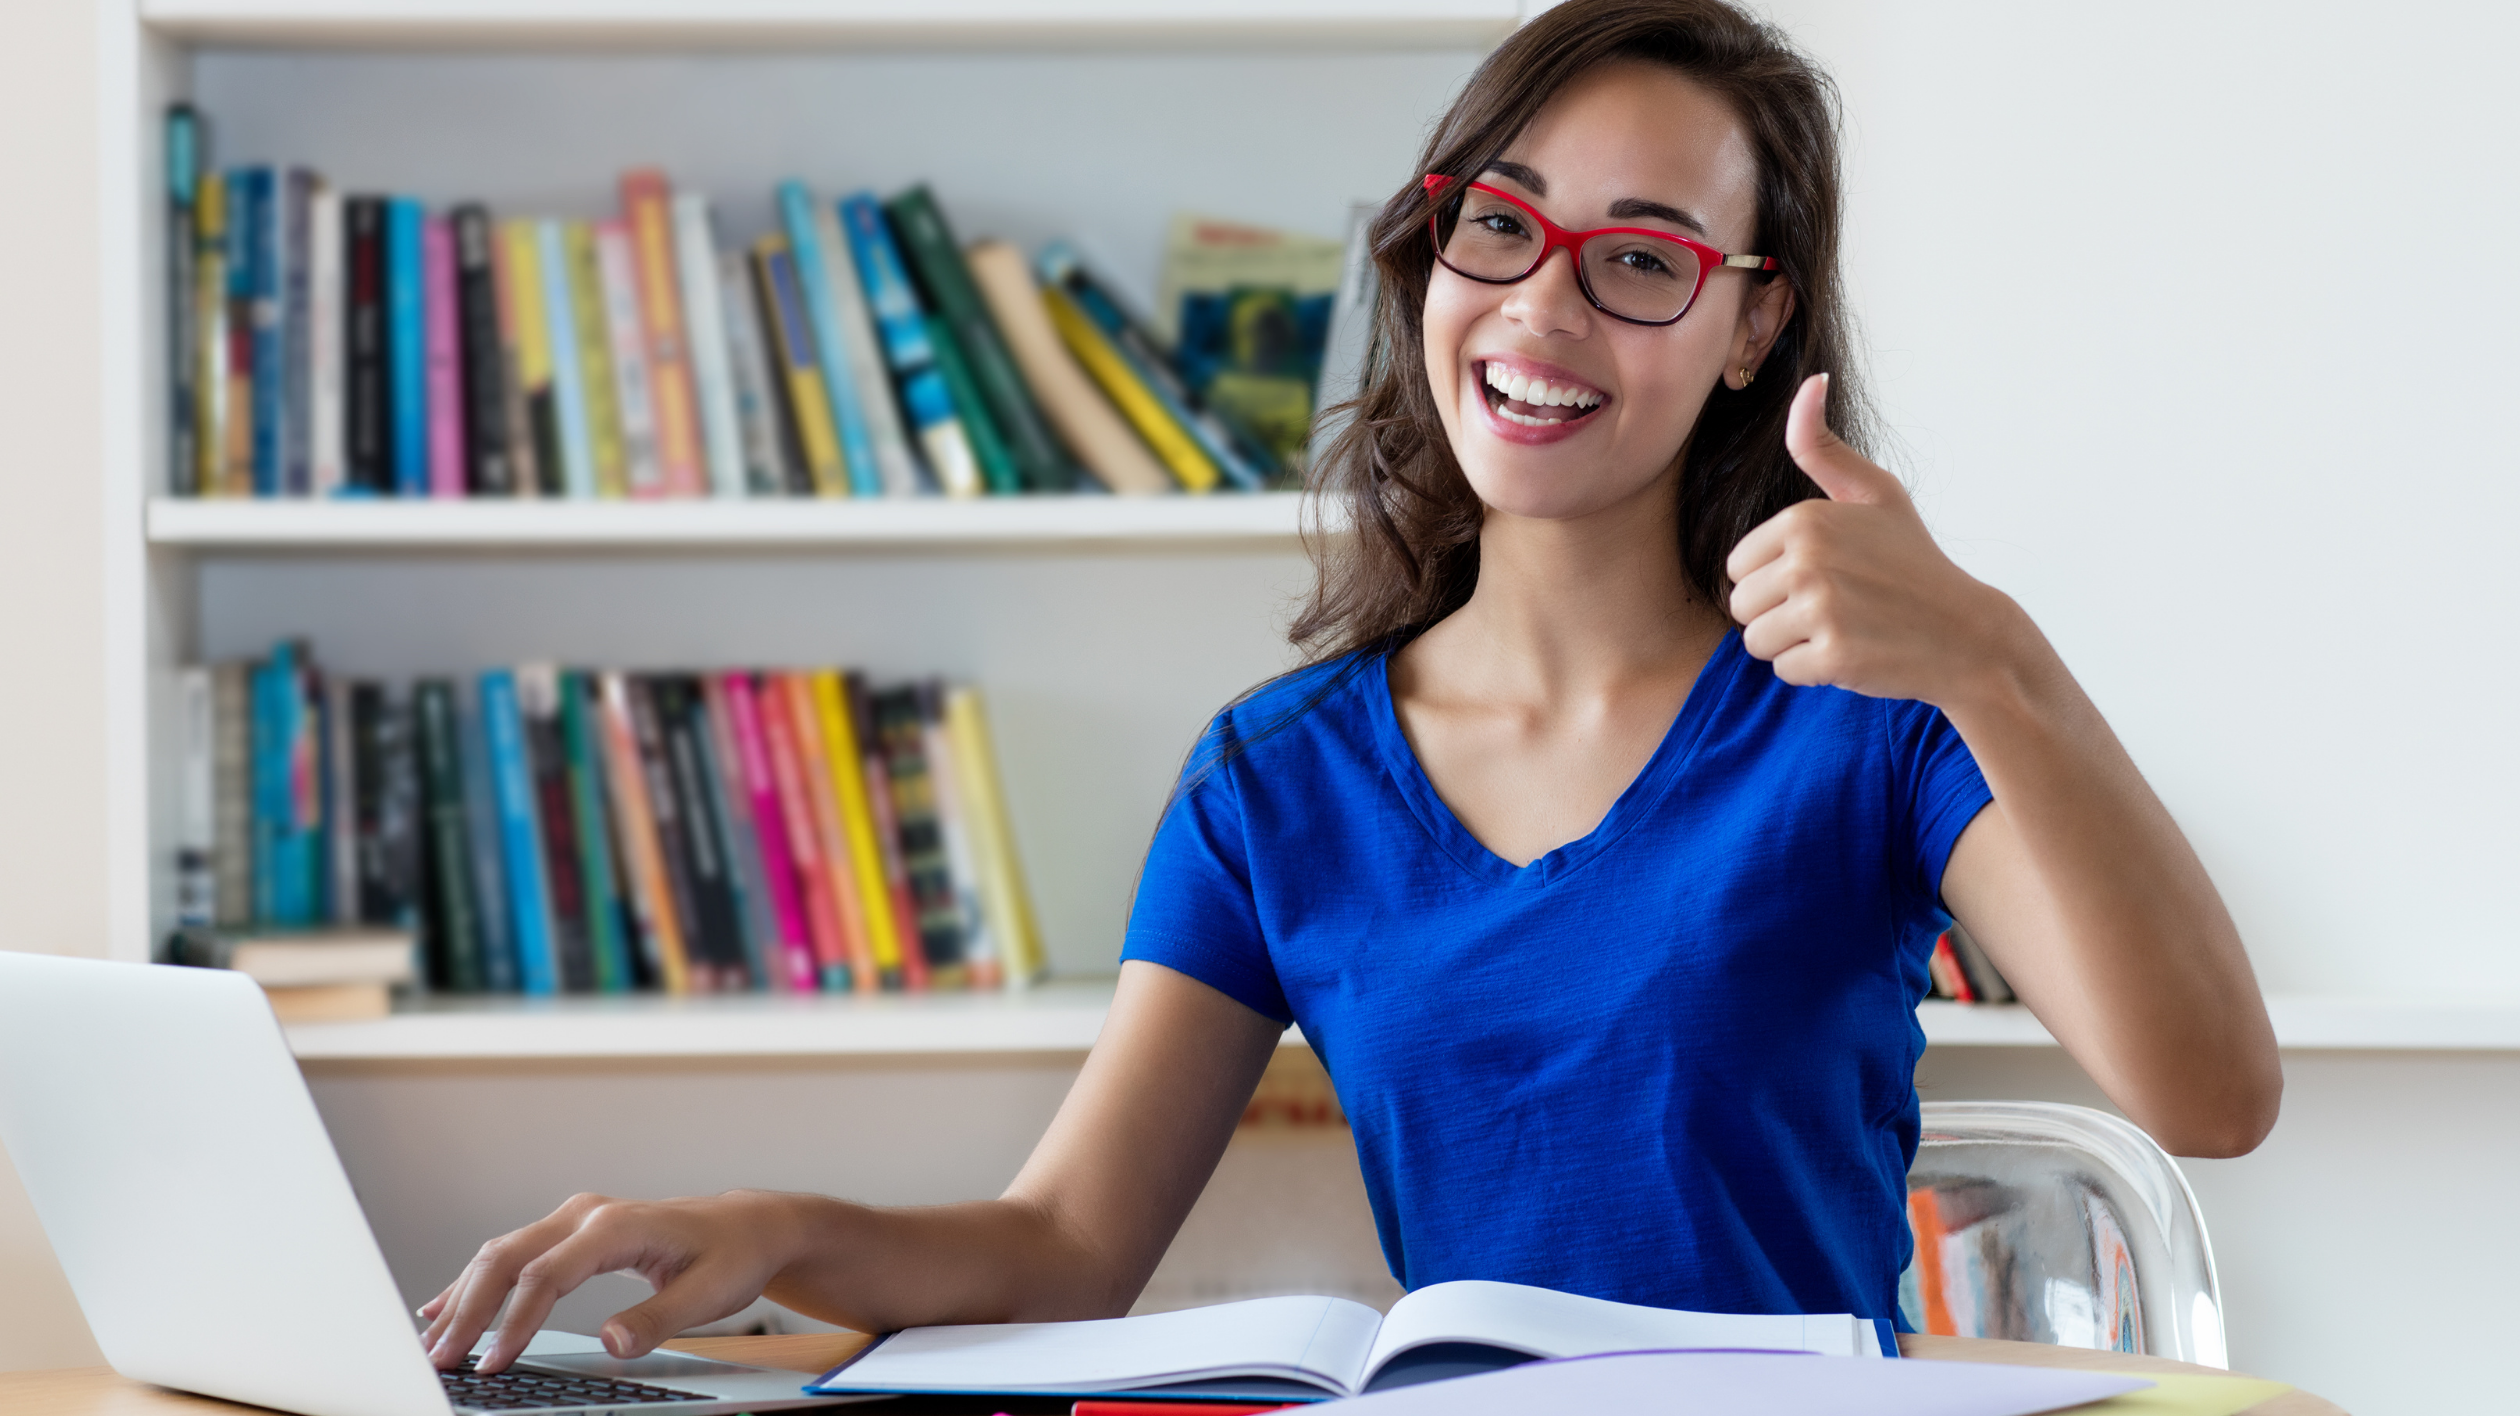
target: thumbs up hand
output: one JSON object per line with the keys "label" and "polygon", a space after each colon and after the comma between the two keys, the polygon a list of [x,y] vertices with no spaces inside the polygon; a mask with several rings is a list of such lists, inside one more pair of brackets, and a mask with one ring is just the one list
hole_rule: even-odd
{"label": "thumbs up hand", "polygon": [[1758,526],[1735,547],[1727,562],[1732,616],[1744,626],[1744,648],[1772,664],[1779,679],[1801,686],[1830,685],[1877,697],[1917,699],[1948,708],[2010,662],[2030,622],[2009,597],[1966,574],[1938,548],[1897,478],[1841,441],[1825,424],[1827,375],[1805,381],[1789,412],[1785,443],[1793,459],[1829,499],[1800,502]]}

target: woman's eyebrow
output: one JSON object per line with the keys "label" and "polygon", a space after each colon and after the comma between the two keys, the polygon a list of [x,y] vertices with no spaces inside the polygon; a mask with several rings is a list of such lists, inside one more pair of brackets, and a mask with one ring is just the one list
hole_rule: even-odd
{"label": "woman's eyebrow", "polygon": [[1686,227],[1702,237],[1708,236],[1708,229],[1702,222],[1688,212],[1662,203],[1640,198],[1629,197],[1620,199],[1611,204],[1607,214],[1613,219],[1655,218]]}
{"label": "woman's eyebrow", "polygon": [[1492,160],[1484,166],[1483,173],[1493,173],[1507,178],[1525,187],[1537,196],[1545,197],[1547,193],[1547,182],[1536,170],[1524,164],[1503,160]]}

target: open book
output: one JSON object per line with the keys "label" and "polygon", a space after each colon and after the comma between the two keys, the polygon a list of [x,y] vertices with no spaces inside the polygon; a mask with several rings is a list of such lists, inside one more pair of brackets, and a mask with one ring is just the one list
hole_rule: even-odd
{"label": "open book", "polygon": [[1385,1317],[1359,1302],[1316,1296],[1265,1298],[1174,1312],[1075,1322],[943,1326],[911,1329],[887,1336],[807,1388],[818,1393],[1136,1394],[1267,1400],[1307,1400],[1356,1394],[1506,1367],[1532,1359],[1662,1349],[1746,1349],[1876,1357],[1884,1354],[1875,1322],[1842,1314],[1818,1316],[1708,1314],[1637,1306],[1503,1282],[1457,1281],[1429,1286],[1403,1297]]}

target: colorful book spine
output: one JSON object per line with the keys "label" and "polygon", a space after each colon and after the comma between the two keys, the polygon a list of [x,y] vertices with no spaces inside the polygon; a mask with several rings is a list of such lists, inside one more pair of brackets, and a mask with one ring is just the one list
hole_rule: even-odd
{"label": "colorful book spine", "polygon": [[497,224],[494,257],[501,339],[506,355],[516,494],[522,496],[559,496],[565,492],[549,327],[549,303],[541,280],[542,260],[539,222],[507,219]]}
{"label": "colorful book spine", "polygon": [[548,219],[537,223],[534,271],[544,296],[544,342],[548,351],[563,495],[573,499],[592,499],[598,494],[597,462],[589,405],[591,374],[581,361],[578,302],[572,277],[567,223]]}
{"label": "colorful book spine", "polygon": [[605,220],[591,225],[608,353],[614,370],[615,406],[620,431],[623,494],[640,499],[653,499],[669,494],[658,438],[656,388],[650,361],[650,344],[641,307],[640,276],[630,228],[623,221]]}
{"label": "colorful book spine", "polygon": [[861,192],[842,201],[841,215],[874,323],[919,441],[942,491],[952,497],[973,497],[983,494],[985,483],[968,436],[945,379],[935,366],[935,352],[924,313],[879,205],[870,193]]}
{"label": "colorful book spine", "polygon": [[886,205],[895,231],[932,304],[949,327],[1001,435],[1005,438],[1028,492],[1061,492],[1074,490],[1075,469],[1036,406],[1000,333],[966,269],[960,248],[930,190],[919,185]]}
{"label": "colorful book spine", "polygon": [[276,216],[279,258],[277,277],[281,404],[278,420],[278,485],[284,495],[303,497],[312,492],[311,437],[313,201],[320,182],[308,169],[292,167],[276,177],[279,206]]}
{"label": "colorful book spine", "polygon": [[838,334],[848,345],[848,369],[855,382],[856,400],[865,420],[883,495],[904,496],[920,492],[923,474],[905,438],[897,398],[866,302],[864,284],[849,236],[843,231],[835,206],[824,202],[813,211],[818,246],[823,256]]}
{"label": "colorful book spine", "polygon": [[791,674],[781,677],[787,697],[788,718],[797,747],[806,798],[824,868],[823,883],[832,898],[833,915],[839,924],[840,958],[823,960],[829,987],[836,991],[853,987],[862,992],[892,985],[874,952],[866,924],[866,902],[857,894],[853,872],[845,867],[847,848],[845,829],[830,784],[831,743],[818,720],[809,675]]}
{"label": "colorful book spine", "polygon": [[413,686],[413,705],[424,808],[431,910],[427,918],[440,986],[457,993],[479,993],[486,987],[464,798],[464,782],[452,684],[442,679],[424,679]]}
{"label": "colorful book spine", "polygon": [[277,175],[270,167],[251,167],[236,174],[243,191],[243,299],[252,411],[248,480],[253,495],[267,497],[282,493],[285,339],[282,306],[285,213]]}
{"label": "colorful book spine", "polygon": [[426,367],[427,445],[429,495],[440,498],[457,498],[466,495],[465,432],[462,419],[463,383],[459,338],[456,252],[452,231],[444,216],[424,216],[422,230],[424,355]]}
{"label": "colorful book spine", "polygon": [[577,815],[561,717],[560,673],[552,664],[525,664],[513,671],[529,776],[533,791],[546,895],[549,904],[553,963],[558,990],[569,993],[591,992],[595,979]]}
{"label": "colorful book spine", "polygon": [[198,179],[194,206],[193,343],[193,471],[187,484],[192,495],[211,496],[222,493],[227,409],[227,355],[226,184],[223,174],[207,170]]}
{"label": "colorful book spine", "polygon": [[480,699],[508,881],[521,991],[532,997],[557,994],[560,980],[542,846],[543,834],[515,678],[508,670],[493,670],[480,675]]}
{"label": "colorful book spine", "polygon": [[563,222],[564,269],[575,318],[573,336],[581,374],[596,496],[617,499],[629,495],[622,421],[620,376],[616,370],[601,257],[595,224],[582,221]]}
{"label": "colorful book spine", "polygon": [[1103,333],[1076,305],[1065,290],[1053,287],[1041,293],[1053,327],[1076,358],[1187,491],[1212,491],[1221,479],[1221,470],[1181,425],[1177,424]]}
{"label": "colorful book spine", "polygon": [[[813,198],[803,184],[789,180],[778,187],[777,200],[803,316],[802,333],[810,339],[845,474],[847,495],[870,496],[883,494],[884,481],[858,391],[858,379],[851,363],[852,345],[841,324],[834,253],[826,249]],[[786,298],[781,296],[781,312],[786,315]]]}
{"label": "colorful book spine", "polygon": [[811,675],[812,705],[829,751],[829,789],[842,823],[869,952],[880,975],[897,986],[923,976],[924,961],[918,954],[914,935],[905,931],[890,888],[888,812],[878,810],[874,797],[879,785],[869,774],[868,746],[860,730],[847,680],[836,671],[824,670]]}
{"label": "colorful book spine", "polygon": [[781,977],[789,989],[811,992],[819,986],[818,962],[798,884],[798,863],[778,780],[772,762],[752,675],[738,672],[721,675],[718,682],[734,747],[732,756],[751,809],[762,879],[779,945]]}
{"label": "colorful book spine", "polygon": [[944,704],[947,733],[953,744],[955,771],[969,806],[966,816],[979,866],[983,907],[989,912],[991,933],[995,936],[1008,986],[1026,986],[1045,970],[1046,960],[1015,846],[1013,831],[980,691],[964,685],[947,690]]}
{"label": "colorful book spine", "polygon": [[391,411],[390,440],[394,493],[407,497],[425,497],[430,493],[429,420],[425,303],[424,209],[415,198],[388,198],[386,213],[385,270],[386,342]]}
{"label": "colorful book spine", "polygon": [[466,830],[474,888],[475,910],[481,933],[483,986],[487,992],[508,993],[518,991],[520,975],[517,953],[514,903],[507,883],[505,839],[494,786],[488,735],[477,680],[456,686],[455,706],[458,760],[463,779]]}
{"label": "colorful book spine", "polygon": [[719,795],[712,780],[700,694],[694,680],[677,674],[655,680],[660,729],[680,811],[695,913],[716,971],[715,986],[722,991],[750,987],[749,952],[740,900],[735,885],[726,827],[719,810]]}
{"label": "colorful book spine", "polygon": [[310,494],[319,497],[338,496],[348,485],[346,461],[346,241],[342,195],[328,185],[319,185],[311,196],[309,214],[309,371],[308,448]]}
{"label": "colorful book spine", "polygon": [[228,175],[223,269],[226,276],[225,350],[227,394],[223,432],[221,487],[223,496],[249,497],[255,495],[254,460],[256,414],[254,276],[253,250],[256,236],[251,185],[242,171]]}
{"label": "colorful book spine", "polygon": [[[698,192],[675,193],[672,206],[673,244],[681,300],[686,322],[697,419],[708,493],[723,499],[746,496],[748,485],[732,330],[721,284],[721,264],[714,237],[708,199]],[[753,357],[759,359],[756,335]]]}
{"label": "colorful book spine", "polygon": [[624,175],[620,183],[621,207],[635,257],[638,303],[647,344],[646,361],[650,376],[657,457],[666,494],[676,496],[704,496],[710,491],[692,353],[692,336],[677,263],[673,194],[661,171],[642,168]]}
{"label": "colorful book spine", "polygon": [[390,495],[394,486],[386,296],[386,252],[387,198],[361,195],[344,200],[346,236],[345,492],[360,495]]}
{"label": "colorful book spine", "polygon": [[[808,769],[789,683],[793,676],[774,672],[762,676],[758,700],[764,743],[778,791],[781,817],[798,883],[799,899],[813,954],[801,964],[812,984],[800,983],[799,988],[818,987],[823,979],[848,973],[851,950],[838,909],[832,872],[837,867],[823,849],[824,829],[817,816],[813,778]],[[862,987],[872,987],[872,978],[855,979]],[[800,966],[791,956],[791,969]]]}
{"label": "colorful book spine", "polygon": [[932,313],[925,317],[937,368],[957,408],[989,494],[1017,495],[1025,490],[1021,472],[973,378],[956,339],[940,317]]}
{"label": "colorful book spine", "polygon": [[[208,926],[216,924],[216,776],[217,730],[213,671],[205,666],[187,666],[177,673],[178,777],[178,809],[176,835],[176,916],[179,927]],[[183,291],[180,298],[191,299],[190,291]]]}
{"label": "colorful book spine", "polygon": [[1106,488],[1130,494],[1173,491],[1176,483],[1078,363],[1055,329],[1021,252],[1010,243],[985,240],[967,252],[967,264],[1044,411],[1090,471]]}
{"label": "colorful book spine", "polygon": [[719,304],[725,321],[727,352],[741,442],[743,493],[755,496],[787,495],[797,474],[791,470],[798,460],[787,451],[790,437],[781,409],[782,393],[773,371],[776,364],[765,338],[758,284],[753,275],[754,263],[745,252],[725,252],[718,257]]}
{"label": "colorful book spine", "polygon": [[639,760],[645,779],[665,888],[681,941],[690,990],[697,993],[716,992],[719,986],[719,954],[702,921],[689,850],[685,811],[675,779],[665,724],[658,710],[655,679],[639,676],[628,679],[628,697]]}
{"label": "colorful book spine", "polygon": [[946,689],[934,679],[918,686],[918,705],[922,742],[939,836],[952,889],[955,924],[961,936],[969,987],[991,990],[1002,985],[1003,975],[996,939],[983,903],[981,876],[969,818],[972,810],[969,794],[962,784],[945,713]]}
{"label": "colorful book spine", "polygon": [[1237,489],[1260,490],[1274,474],[1274,457],[1222,419],[1201,406],[1152,335],[1127,308],[1119,295],[1068,244],[1056,241],[1042,251],[1038,268],[1046,285],[1064,288],[1077,305],[1106,334],[1123,358],[1176,421],[1181,422]]}
{"label": "colorful book spine", "polygon": [[816,496],[843,497],[851,494],[850,477],[831,418],[831,406],[825,392],[826,382],[808,321],[797,263],[783,238],[769,235],[756,244],[754,251],[763,291],[768,340],[782,372],[786,398],[783,405],[790,415],[799,452]]}
{"label": "colorful book spine", "polygon": [[454,315],[460,370],[460,397],[449,400],[460,407],[462,481],[469,495],[504,497],[517,494],[511,417],[511,386],[498,283],[498,227],[479,203],[456,207],[448,216],[454,272]]}
{"label": "colorful book spine", "polygon": [[603,993],[624,993],[636,985],[636,972],[623,926],[622,894],[614,865],[600,729],[588,674],[565,671],[559,677],[560,723],[580,859],[578,872],[586,902],[585,914],[593,990]]}
{"label": "colorful book spine", "polygon": [[610,671],[600,676],[601,720],[608,790],[617,814],[615,824],[630,885],[630,897],[648,974],[672,996],[692,992],[689,959],[676,909],[670,895],[639,743],[628,675]]}
{"label": "colorful book spine", "polygon": [[886,890],[883,899],[889,907],[900,946],[903,987],[922,992],[928,985],[926,954],[921,940],[919,915],[903,847],[901,824],[891,783],[891,769],[869,707],[864,685],[851,676],[848,680],[850,718],[861,750],[867,801],[872,814]]}
{"label": "colorful book spine", "polygon": [[905,883],[910,899],[915,937],[935,988],[968,986],[964,938],[956,890],[942,834],[934,781],[927,763],[924,722],[917,685],[902,685],[867,695],[866,715],[872,729],[872,741],[886,766]]}
{"label": "colorful book spine", "polygon": [[700,721],[705,725],[703,765],[712,781],[744,933],[747,967],[755,988],[784,992],[790,988],[784,942],[766,872],[759,829],[735,732],[725,674],[699,677]]}
{"label": "colorful book spine", "polygon": [[170,407],[167,486],[170,495],[191,496],[199,492],[198,402],[199,330],[197,204],[205,146],[200,116],[189,104],[170,104],[165,116],[164,145],[166,188],[167,303],[167,350]]}

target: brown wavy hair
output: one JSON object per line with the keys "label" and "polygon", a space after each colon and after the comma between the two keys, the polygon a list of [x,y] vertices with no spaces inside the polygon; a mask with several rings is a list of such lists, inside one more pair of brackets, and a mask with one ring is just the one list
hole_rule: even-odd
{"label": "brown wavy hair", "polygon": [[[1760,165],[1755,251],[1775,257],[1796,298],[1794,310],[1748,389],[1718,385],[1680,451],[1678,553],[1693,591],[1719,607],[1730,591],[1723,563],[1742,536],[1792,503],[1822,495],[1784,450],[1787,407],[1805,376],[1828,372],[1830,425],[1859,450],[1872,445],[1872,420],[1861,393],[1838,270],[1841,198],[1836,87],[1781,31],[1720,0],[1566,0],[1525,25],[1487,58],[1435,128],[1408,183],[1385,203],[1367,235],[1381,282],[1362,393],[1324,416],[1343,425],[1316,462],[1308,487],[1307,540],[1319,574],[1288,635],[1313,663],[1404,643],[1466,603],[1477,583],[1483,507],[1456,461],[1435,407],[1424,356],[1421,324],[1434,256],[1420,174],[1439,173],[1463,182],[1486,170],[1569,81],[1608,61],[1644,61],[1674,69],[1727,101],[1746,130]],[[1328,534],[1342,520],[1353,534]]]}

